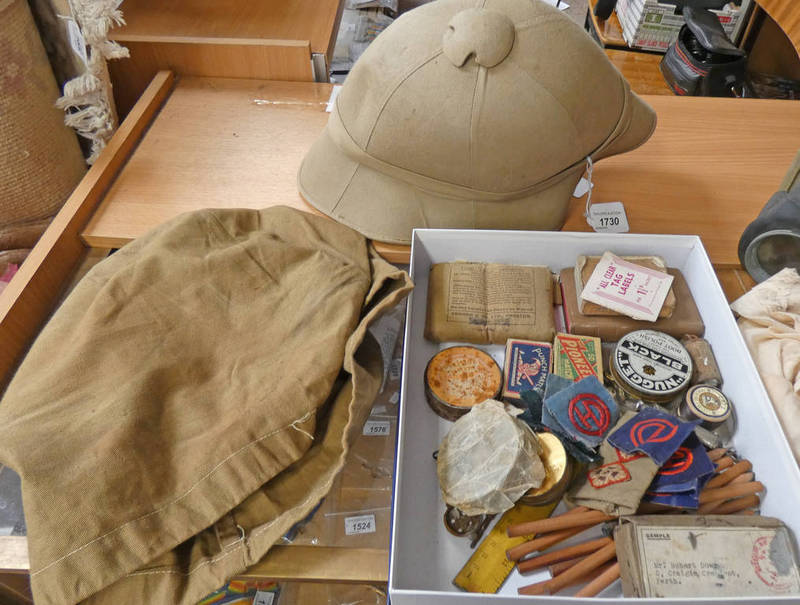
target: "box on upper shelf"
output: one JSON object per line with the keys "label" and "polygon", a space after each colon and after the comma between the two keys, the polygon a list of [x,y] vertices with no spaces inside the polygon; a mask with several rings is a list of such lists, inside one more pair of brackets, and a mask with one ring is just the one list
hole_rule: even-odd
{"label": "box on upper shelf", "polygon": [[[545,571],[523,576],[514,570],[497,594],[479,595],[462,592],[451,582],[472,553],[467,540],[450,535],[442,523],[444,504],[440,494],[436,466],[431,456],[453,423],[438,417],[425,402],[423,374],[428,360],[448,343],[437,344],[424,339],[429,270],[434,263],[459,261],[544,265],[557,272],[574,265],[578,254],[600,254],[609,249],[621,255],[656,254],[682,273],[706,327],[705,336],[713,348],[724,379],[725,392],[735,404],[739,424],[732,444],[740,456],[751,461],[759,480],[767,487],[760,513],[781,519],[796,535],[800,535],[800,472],[700,240],[697,236],[544,232],[451,230],[416,230],[413,236],[411,266],[415,287],[408,301],[404,351],[392,525],[389,589],[392,605],[519,604],[518,587],[549,577]],[[597,600],[559,597],[536,597],[548,602],[591,604]],[[504,352],[502,345],[480,346],[502,364]],[[622,597],[618,583],[605,591],[603,597]],[[732,603],[766,603],[773,599],[728,599]],[[645,602],[638,599],[625,599],[626,604]],[[720,602],[699,598],[692,603]]]}
{"label": "box on upper shelf", "polygon": [[[629,47],[660,52],[665,52],[672,43],[677,39],[678,33],[684,22],[683,16],[677,13],[676,5],[654,0],[618,0],[616,10],[622,29],[623,36]],[[721,10],[711,10],[718,18],[728,36],[732,36],[735,28],[743,12],[740,6],[731,11],[727,6]]]}

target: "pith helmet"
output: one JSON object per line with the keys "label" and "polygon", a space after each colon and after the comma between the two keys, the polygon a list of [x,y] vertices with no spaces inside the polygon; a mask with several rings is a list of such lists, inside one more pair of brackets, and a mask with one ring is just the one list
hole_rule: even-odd
{"label": "pith helmet", "polygon": [[631,91],[628,83],[586,33],[560,11],[538,0],[439,0],[405,13],[373,41],[348,75],[323,133],[309,150],[298,172],[300,194],[316,209],[376,240],[409,244],[412,228],[558,229],[563,224],[571,194],[584,169],[587,156],[595,160],[635,148],[648,139],[657,122],[653,110]]}

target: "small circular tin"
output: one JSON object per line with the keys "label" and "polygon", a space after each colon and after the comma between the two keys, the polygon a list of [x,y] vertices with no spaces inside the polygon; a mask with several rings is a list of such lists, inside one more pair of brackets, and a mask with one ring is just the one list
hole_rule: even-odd
{"label": "small circular tin", "polygon": [[485,516],[486,515],[477,515],[471,516],[465,514],[457,508],[447,504],[443,517],[443,521],[446,529],[453,535],[459,537],[464,537],[475,531],[479,527]]}
{"label": "small circular tin", "polygon": [[535,433],[542,448],[540,455],[545,471],[545,478],[541,486],[528,490],[518,501],[524,504],[534,506],[550,503],[559,500],[563,495],[570,481],[572,474],[573,464],[561,441],[554,433]]}
{"label": "small circular tin", "polygon": [[502,389],[502,371],[492,357],[478,348],[466,346],[456,346],[442,350],[432,357],[426,368],[424,378],[426,399],[435,413],[448,420],[455,420],[467,413],[472,407],[488,399],[498,399]]}
{"label": "small circular tin", "polygon": [[678,340],[664,333],[652,330],[638,330],[627,334],[620,339],[615,347],[612,362],[612,374],[617,385],[629,396],[653,403],[668,403],[689,386],[692,375],[693,365],[689,353]]}
{"label": "small circular tin", "polygon": [[708,385],[695,385],[687,391],[679,407],[678,416],[685,420],[701,420],[701,426],[707,429],[713,429],[718,427],[730,417],[732,412],[732,405],[723,392],[716,388]]}

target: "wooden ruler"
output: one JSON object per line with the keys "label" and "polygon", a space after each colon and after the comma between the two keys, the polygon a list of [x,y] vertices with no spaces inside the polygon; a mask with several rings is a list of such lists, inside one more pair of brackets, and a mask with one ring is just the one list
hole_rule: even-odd
{"label": "wooden ruler", "polygon": [[486,537],[477,547],[474,552],[453,580],[454,585],[468,592],[493,594],[497,592],[513,569],[516,563],[508,560],[505,552],[510,548],[532,539],[532,536],[508,537],[506,531],[509,526],[528,521],[543,519],[549,516],[559,502],[537,506],[528,506],[519,503],[502,515]]}

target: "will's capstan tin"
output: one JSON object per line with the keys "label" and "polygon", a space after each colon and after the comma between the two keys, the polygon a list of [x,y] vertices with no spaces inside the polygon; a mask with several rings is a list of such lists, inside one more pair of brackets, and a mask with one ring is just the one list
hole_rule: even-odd
{"label": "will's capstan tin", "polygon": [[706,385],[695,385],[687,391],[679,407],[678,415],[685,420],[701,420],[701,424],[704,428],[712,430],[720,426],[732,415],[732,405],[723,392],[714,387]]}
{"label": "will's capstan tin", "polygon": [[479,349],[468,346],[455,346],[443,350],[432,357],[426,368],[424,377],[426,398],[430,406],[439,416],[453,421],[470,411],[472,407],[489,399],[497,399],[502,389],[502,373],[498,365],[490,355]]}
{"label": "will's capstan tin", "polygon": [[620,339],[614,351],[612,363],[612,372],[615,382],[627,395],[647,402],[668,403],[689,386],[693,367],[691,358],[687,350],[674,338],[664,333],[652,330],[638,330],[627,334]]}

